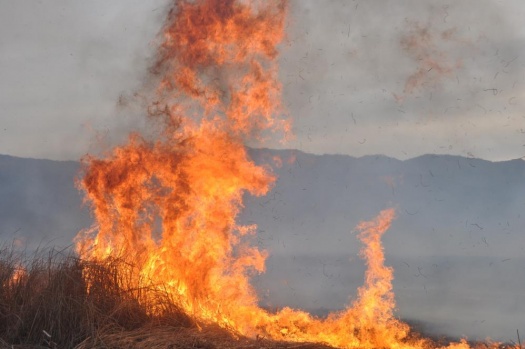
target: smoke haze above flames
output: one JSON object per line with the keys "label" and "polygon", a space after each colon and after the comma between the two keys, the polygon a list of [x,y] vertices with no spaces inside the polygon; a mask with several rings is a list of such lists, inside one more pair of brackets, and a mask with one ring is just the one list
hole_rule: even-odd
{"label": "smoke haze above flames", "polygon": [[[443,1],[438,4],[418,1],[391,2],[387,1],[296,1],[291,1],[286,43],[281,48],[280,71],[285,103],[294,122],[295,139],[285,144],[270,141],[256,146],[297,148],[311,153],[339,153],[357,156],[379,153],[402,159],[429,153],[454,154],[497,161],[523,157],[525,150],[525,116],[522,111],[525,97],[524,49],[525,33],[521,24],[525,9],[520,1]],[[117,106],[120,96],[129,97],[144,84],[154,51],[156,36],[166,15],[167,1],[57,1],[50,3],[30,0],[0,3],[0,111],[0,153],[22,156],[58,159],[76,159],[93,148],[93,142],[114,143],[123,140],[130,129],[143,127],[143,119],[133,100],[124,108]]]}

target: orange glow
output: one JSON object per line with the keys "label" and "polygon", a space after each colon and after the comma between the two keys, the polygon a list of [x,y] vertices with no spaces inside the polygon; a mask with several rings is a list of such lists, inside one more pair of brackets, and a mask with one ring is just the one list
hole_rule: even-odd
{"label": "orange glow", "polygon": [[[364,245],[361,254],[368,266],[364,285],[359,289],[358,297],[343,311],[320,320],[304,312],[285,308],[274,314],[259,307],[256,292],[249,282],[250,274],[264,272],[267,252],[250,245],[248,236],[256,232],[255,226],[239,226],[235,219],[242,208],[242,194],[266,195],[275,179],[273,173],[250,160],[244,144],[249,139],[263,139],[267,134],[289,130],[289,121],[275,117],[283,114],[280,102],[281,89],[277,72],[277,45],[283,40],[287,3],[283,0],[207,0],[185,1],[176,1],[168,16],[158,60],[153,70],[159,80],[155,98],[148,110],[151,121],[160,131],[158,137],[152,140],[140,134],[132,134],[126,144],[116,148],[104,158],[88,156],[83,159],[84,171],[80,185],[93,209],[96,225],[78,235],[77,248],[82,258],[100,260],[109,257],[118,257],[130,262],[138,271],[131,281],[136,287],[147,286],[146,293],[156,285],[171,296],[186,312],[200,321],[214,323],[243,335],[258,336],[280,340],[317,342],[343,348],[410,348],[431,347],[430,341],[410,337],[408,326],[394,317],[395,302],[392,288],[393,270],[385,265],[381,237],[394,219],[394,210],[385,210],[373,221],[359,223],[357,230]],[[467,343],[455,343],[455,347],[466,347]]]}
{"label": "orange glow", "polygon": [[10,279],[9,278],[9,282],[11,285],[15,285],[25,278],[27,278],[27,271],[25,268],[21,266],[17,266],[14,270]]}

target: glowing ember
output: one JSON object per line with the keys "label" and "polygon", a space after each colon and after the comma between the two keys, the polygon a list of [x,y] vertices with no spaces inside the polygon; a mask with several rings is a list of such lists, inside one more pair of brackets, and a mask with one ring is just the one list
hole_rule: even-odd
{"label": "glowing ember", "polygon": [[[276,47],[282,40],[287,6],[285,1],[198,0],[194,1],[177,1],[168,16],[158,61],[153,70],[160,82],[148,114],[160,133],[154,141],[138,134],[131,135],[128,144],[116,148],[104,160],[88,156],[83,161],[85,172],[80,184],[93,208],[97,226],[79,235],[77,249],[83,258],[98,259],[117,257],[127,260],[138,270],[130,281],[137,287],[156,285],[171,296],[187,313],[202,321],[213,322],[238,333],[253,336],[257,335],[281,340],[320,342],[343,348],[412,348],[432,345],[428,340],[409,338],[409,327],[393,317],[395,303],[392,288],[393,270],[385,266],[381,238],[394,217],[394,210],[383,211],[374,221],[361,223],[357,228],[364,246],[362,253],[368,267],[364,286],[359,289],[358,297],[348,309],[322,320],[303,312],[286,308],[273,315],[259,307],[256,293],[248,281],[251,272],[263,272],[266,253],[248,244],[246,236],[255,233],[255,226],[237,226],[235,219],[242,207],[242,196],[246,191],[254,195],[265,195],[275,179],[267,169],[256,165],[249,159],[244,145],[247,140],[261,138],[277,131],[288,132],[288,122],[274,117],[280,113],[280,85],[277,78]],[[464,341],[453,346],[468,347]]]}

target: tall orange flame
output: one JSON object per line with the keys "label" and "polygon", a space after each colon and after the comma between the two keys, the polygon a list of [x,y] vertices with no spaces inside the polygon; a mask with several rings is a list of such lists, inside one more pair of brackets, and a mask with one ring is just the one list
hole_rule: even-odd
{"label": "tall orange flame", "polygon": [[[266,253],[249,245],[244,237],[254,232],[254,227],[237,225],[234,220],[242,207],[242,195],[246,191],[254,195],[265,195],[275,178],[268,170],[256,165],[248,158],[244,143],[248,138],[265,136],[265,131],[287,130],[287,122],[273,117],[280,111],[280,85],[277,78],[276,45],[282,40],[286,8],[285,1],[246,2],[215,0],[177,1],[168,16],[158,60],[153,71],[161,77],[156,99],[150,106],[148,114],[161,131],[158,138],[152,141],[138,134],[131,135],[128,144],[117,148],[105,159],[84,158],[85,171],[81,185],[93,207],[97,226],[79,237],[78,249],[83,257],[101,259],[114,255],[132,256],[140,271],[136,281],[151,280],[164,283],[186,311],[201,319],[213,321],[235,328],[252,312],[258,311],[256,294],[249,283],[248,272],[263,272]],[[243,315],[231,315],[244,307],[248,309]]]}
{"label": "tall orange flame", "polygon": [[[250,272],[263,272],[266,253],[249,244],[247,236],[255,232],[255,226],[240,226],[234,221],[242,208],[242,194],[265,195],[275,179],[269,170],[252,163],[244,145],[247,140],[263,138],[278,131],[288,132],[289,122],[274,116],[282,114],[276,57],[278,44],[283,40],[287,4],[285,0],[178,0],[168,15],[158,61],[152,71],[160,78],[155,98],[149,108],[149,116],[160,132],[153,141],[137,133],[130,136],[128,143],[116,148],[105,158],[87,157],[83,159],[84,172],[80,185],[92,207],[97,224],[92,229],[79,233],[77,248],[82,258],[99,260],[116,255],[128,261],[138,270],[131,281],[136,287],[156,285],[167,292],[187,313],[204,322],[213,322],[244,335],[258,335],[281,340],[319,342],[343,348],[416,348],[430,345],[427,340],[409,338],[409,326],[394,318],[393,271],[384,265],[384,254],[380,239],[394,217],[394,210],[383,211],[376,220],[362,223],[357,227],[364,246],[362,254],[368,265],[364,286],[359,289],[358,298],[344,311],[319,320],[306,313],[286,308],[274,314],[259,307],[256,293],[249,281]],[[454,345],[466,347],[465,342]]]}

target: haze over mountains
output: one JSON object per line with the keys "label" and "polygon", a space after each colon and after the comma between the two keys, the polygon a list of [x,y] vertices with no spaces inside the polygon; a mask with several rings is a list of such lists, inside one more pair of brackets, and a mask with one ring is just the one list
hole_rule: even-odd
{"label": "haze over mountains", "polygon": [[[360,244],[351,230],[361,221],[373,218],[383,209],[393,207],[397,209],[397,218],[383,239],[388,262],[395,270],[394,287],[398,304],[398,316],[424,322],[427,331],[455,336],[465,335],[476,338],[512,339],[516,328],[523,325],[525,304],[525,160],[516,160],[496,163],[463,157],[428,155],[404,161],[381,156],[353,157],[338,155],[313,155],[291,150],[250,150],[255,161],[272,167],[277,179],[271,192],[263,197],[246,196],[245,207],[239,218],[241,223],[258,225],[258,233],[253,242],[269,251],[266,273],[252,279],[263,304],[269,307],[291,306],[316,311],[342,308],[362,283],[364,266],[358,255]],[[78,172],[78,163],[28,159],[0,156],[0,237],[4,244],[14,243],[34,248],[37,244],[67,246],[79,230],[91,226],[91,219],[87,207],[82,205],[82,194],[75,188],[74,179]]]}

